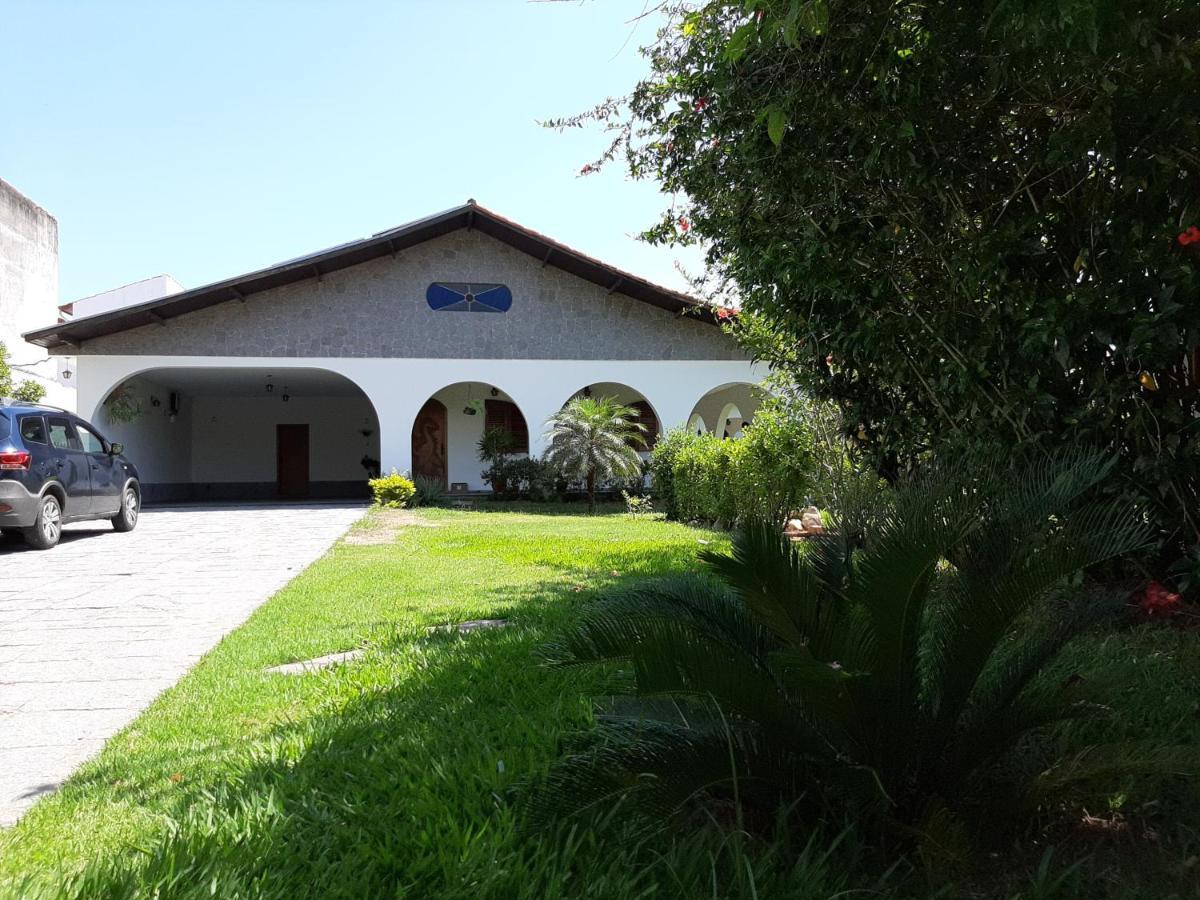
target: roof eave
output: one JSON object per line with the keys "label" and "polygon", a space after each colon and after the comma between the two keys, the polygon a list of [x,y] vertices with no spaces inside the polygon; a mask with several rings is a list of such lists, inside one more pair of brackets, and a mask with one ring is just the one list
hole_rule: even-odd
{"label": "roof eave", "polygon": [[49,349],[65,346],[79,346],[83,341],[152,324],[165,325],[170,319],[225,302],[245,299],[251,295],[326,274],[386,256],[463,228],[475,228],[533,257],[607,289],[675,313],[690,313],[703,322],[718,323],[712,309],[694,298],[660,286],[606,264],[471,202],[358,241],[327,249],[246,274],[131,306],[79,318],[24,333],[25,341]]}

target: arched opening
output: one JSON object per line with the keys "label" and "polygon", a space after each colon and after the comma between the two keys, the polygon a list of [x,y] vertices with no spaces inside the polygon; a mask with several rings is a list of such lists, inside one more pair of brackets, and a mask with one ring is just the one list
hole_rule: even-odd
{"label": "arched opening", "polygon": [[757,385],[746,383],[731,383],[709,390],[695,405],[689,418],[688,430],[693,433],[709,432],[723,438],[735,439],[741,436],[744,427],[750,424],[764,397],[764,390]]}
{"label": "arched opening", "polygon": [[[524,415],[511,396],[492,384],[477,382],[459,382],[441,388],[428,399],[417,415],[412,432],[412,456],[413,474],[436,479],[452,493],[486,490],[490,488],[481,476],[489,461],[481,460],[481,451],[498,448],[511,457],[529,454],[529,430]],[[480,447],[486,435],[492,447]]]}
{"label": "arched opening", "polygon": [[599,382],[584,387],[574,393],[569,400],[579,396],[598,397],[610,397],[622,404],[633,408],[636,415],[635,420],[644,428],[643,435],[644,445],[638,447],[643,456],[648,455],[662,435],[662,424],[657,412],[644,395],[628,385],[615,382]]}
{"label": "arched opening", "polygon": [[91,418],[107,439],[125,444],[125,454],[137,465],[146,503],[199,500],[344,499],[367,497],[366,479],[378,473],[380,454],[379,420],[373,405],[361,388],[343,375],[321,368],[215,367],[152,368],[127,378],[110,390]]}

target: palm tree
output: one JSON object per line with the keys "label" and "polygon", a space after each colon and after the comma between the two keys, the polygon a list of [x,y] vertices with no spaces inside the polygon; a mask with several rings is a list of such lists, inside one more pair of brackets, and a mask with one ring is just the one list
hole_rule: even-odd
{"label": "palm tree", "polygon": [[601,719],[595,742],[561,760],[529,802],[532,822],[608,807],[620,796],[627,806],[661,817],[699,798],[765,822],[781,807],[917,839],[923,848],[968,845],[968,821],[994,829],[1005,814],[1039,808],[1054,794],[1140,771],[1196,772],[1200,755],[1194,748],[1095,747],[1022,770],[1021,746],[1054,723],[1104,711],[1087,697],[1088,681],[1041,677],[1062,649],[1114,605],[1064,587],[1073,574],[1146,544],[1145,527],[1124,503],[1087,499],[1111,464],[1098,456],[1073,455],[1001,477],[999,471],[942,477],[901,487],[842,517],[830,533],[796,549],[770,524],[750,528],[735,539],[732,555],[703,553],[709,573],[644,584],[603,602],[547,650],[552,666],[612,666],[615,703]]}
{"label": "palm tree", "polygon": [[642,463],[637,448],[645,445],[643,434],[646,428],[636,421],[637,411],[610,397],[576,397],[548,419],[546,434],[549,444],[543,459],[570,479],[583,479],[586,484],[590,513],[595,511],[597,486],[606,481],[633,477],[640,472]]}

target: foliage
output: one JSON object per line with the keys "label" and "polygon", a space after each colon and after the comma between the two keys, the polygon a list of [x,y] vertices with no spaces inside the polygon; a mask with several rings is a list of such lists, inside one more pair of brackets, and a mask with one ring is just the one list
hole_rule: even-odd
{"label": "foliage", "polygon": [[1200,52],[1193,4],[1184,0],[897,4],[891,0],[718,0],[667,5],[672,18],[648,53],[650,72],[627,99],[551,125],[574,126],[593,118],[616,133],[600,164],[622,153],[635,176],[655,179],[675,204],[648,234],[661,241],[703,242],[716,280],[743,301],[738,329],[757,353],[818,397],[838,401],[862,453],[891,479],[937,450],[941,459],[980,447],[1055,448],[1067,441],[1110,448],[1121,457],[1106,486],[1149,498],[1163,541],[1194,545],[1200,535],[1200,355],[1200,154]]}
{"label": "foliage", "polygon": [[134,388],[128,382],[119,386],[111,392],[103,403],[109,423],[127,423],[135,421],[143,414],[144,408],[141,400],[137,395]]}
{"label": "foliage", "polygon": [[711,434],[696,435],[684,430],[671,431],[655,448],[650,459],[655,493],[670,518],[729,524],[760,519],[779,522],[815,494],[828,492],[820,486],[828,454],[814,426],[814,406],[799,398],[774,397],[765,401],[739,439],[724,439]]}
{"label": "foliage", "polygon": [[446,493],[445,484],[441,478],[422,474],[418,474],[413,477],[414,493],[410,504],[413,508],[439,505],[444,501]]}
{"label": "foliage", "polygon": [[391,474],[367,480],[376,504],[384,507],[397,509],[405,507],[416,495],[417,489],[413,481],[392,469]]}
{"label": "foliage", "polygon": [[515,450],[516,444],[515,439],[511,432],[505,428],[493,426],[484,430],[477,444],[477,453],[480,461],[492,463],[504,459]]}
{"label": "foliage", "polygon": [[639,494],[632,494],[624,490],[620,493],[626,505],[626,510],[629,515],[634,517],[645,515],[653,514],[654,510],[652,499],[648,496]]}
{"label": "foliage", "polygon": [[0,341],[0,397],[10,397],[16,400],[30,402],[37,402],[43,399],[46,393],[46,389],[40,382],[30,379],[24,379],[19,382],[14,381],[11,367],[8,361],[8,352],[4,343]]}
{"label": "foliage", "polygon": [[[895,852],[880,860],[853,831],[798,828],[764,840],[715,825],[639,835],[580,828],[523,837],[511,798],[527,776],[549,766],[567,736],[591,722],[582,693],[606,690],[593,672],[550,673],[528,664],[534,647],[569,625],[603,593],[689,565],[699,538],[724,548],[724,536],[646,517],[577,515],[573,506],[512,507],[499,511],[420,510],[415,515],[432,527],[399,528],[384,545],[359,542],[383,524],[372,510],[351,535],[283,588],[57,790],[44,798],[15,826],[0,830],[0,896],[25,898],[376,897],[406,893],[431,900],[531,900],[551,897],[632,900],[870,897],[972,897],[987,900],[1051,896],[1027,890],[1049,840],[1055,843],[1054,870],[1072,872],[1072,885],[1052,900],[1121,900],[1194,895],[1196,869],[1186,867],[1200,824],[1198,784],[1170,781],[1145,808],[1133,794],[1123,808],[1132,826],[1118,841],[1073,830],[1063,841],[1039,833],[999,854],[995,879],[934,892]],[[1056,682],[1112,679],[1124,688],[1107,696],[1113,716],[1075,723],[1084,733],[1063,735],[1060,754],[1104,740],[1140,741],[1172,731],[1175,741],[1200,745],[1200,656],[1194,652],[1195,635],[1172,628],[1143,627],[1095,634],[1069,647],[1051,675]],[[262,668],[354,647],[367,648],[365,657],[322,675],[265,677]],[[477,618],[509,618],[510,627],[459,637],[426,635],[430,625]],[[1140,841],[1132,831],[1144,822],[1158,838]]]}
{"label": "foliage", "polygon": [[610,397],[575,397],[547,421],[548,447],[543,460],[569,479],[581,479],[585,482],[590,511],[595,512],[597,488],[605,482],[638,476],[642,471],[642,462],[637,448],[644,445],[645,426],[636,421],[637,411]]}
{"label": "foliage", "polygon": [[842,511],[832,534],[795,549],[772,524],[754,525],[735,539],[733,555],[701,554],[721,583],[701,577],[676,577],[616,593],[548,648],[548,660],[556,667],[616,665],[609,687],[619,695],[591,746],[562,759],[530,803],[535,819],[606,808],[620,796],[626,806],[660,818],[699,796],[743,821],[769,821],[782,806],[804,816],[854,820],[870,832],[908,837],[926,854],[943,854],[1086,785],[1112,785],[1130,772],[1196,772],[1200,754],[1195,748],[1121,745],[1083,747],[1029,771],[1015,750],[1054,723],[1101,713],[1084,684],[1039,678],[1064,647],[1113,606],[1088,595],[1059,593],[1064,582],[1088,567],[1145,544],[1147,528],[1120,503],[1081,500],[1112,466],[1099,456],[1068,456],[1021,471],[950,472],[879,495],[864,509]]}

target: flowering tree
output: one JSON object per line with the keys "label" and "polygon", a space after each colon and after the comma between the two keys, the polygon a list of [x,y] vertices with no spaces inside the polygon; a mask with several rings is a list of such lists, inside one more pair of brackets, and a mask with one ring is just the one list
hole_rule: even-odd
{"label": "flowering tree", "polygon": [[646,52],[651,71],[625,101],[610,101],[583,117],[551,123],[563,127],[598,118],[616,138],[595,166],[622,157],[635,176],[655,178],[674,201],[648,236],[658,241],[704,242],[711,268],[734,285],[743,302],[737,328],[754,350],[815,395],[837,401],[860,452],[888,476],[917,464],[928,454],[991,447],[1037,454],[1068,441],[1110,448],[1123,459],[1105,487],[1152,501],[1166,547],[1200,540],[1200,271],[1200,56],[1194,4],[1184,0],[930,3],[889,0],[716,0],[670,4],[666,29]]}

